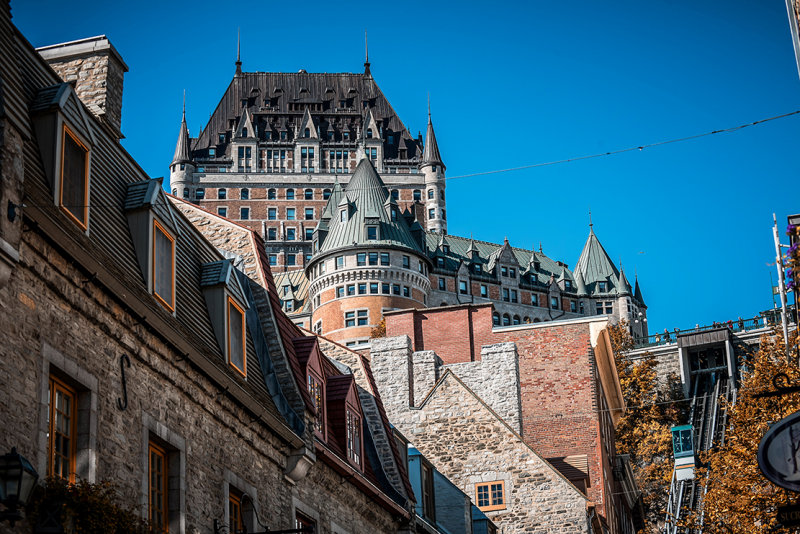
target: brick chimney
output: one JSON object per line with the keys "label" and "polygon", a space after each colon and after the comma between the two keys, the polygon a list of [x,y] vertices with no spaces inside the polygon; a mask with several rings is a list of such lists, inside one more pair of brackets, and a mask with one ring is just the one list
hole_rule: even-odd
{"label": "brick chimney", "polygon": [[77,94],[81,100],[93,113],[104,122],[118,139],[122,138],[121,129],[121,121],[123,78],[128,69],[121,56],[104,35],[38,48],[40,54],[64,81],[74,83]]}

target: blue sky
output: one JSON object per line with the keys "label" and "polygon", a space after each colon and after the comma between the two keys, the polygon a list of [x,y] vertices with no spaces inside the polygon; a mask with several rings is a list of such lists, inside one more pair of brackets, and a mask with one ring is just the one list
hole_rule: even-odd
{"label": "blue sky", "polygon": [[[178,132],[183,90],[187,90],[187,119],[193,136],[205,123],[233,76],[237,31],[240,27],[243,70],[360,72],[364,59],[363,31],[368,29],[373,76],[413,135],[425,127],[428,92],[439,144],[449,177],[610,151],[734,126],[800,109],[800,85],[783,0],[627,1],[584,3],[540,1],[518,2],[425,2],[350,4],[237,2],[233,4],[194,2],[60,2],[12,1],[13,20],[35,47],[106,33],[131,68],[125,79],[122,128],[125,146],[152,177],[166,175]],[[449,232],[528,248],[541,242],[545,253],[574,267],[588,233],[588,211],[592,211],[595,231],[614,261],[621,260],[630,280],[637,271],[647,304],[651,331],[749,316],[772,305],[769,274],[775,275],[771,222],[774,211],[783,231],[787,214],[800,212],[796,194],[800,115],[729,133],[613,156],[447,182]]]}

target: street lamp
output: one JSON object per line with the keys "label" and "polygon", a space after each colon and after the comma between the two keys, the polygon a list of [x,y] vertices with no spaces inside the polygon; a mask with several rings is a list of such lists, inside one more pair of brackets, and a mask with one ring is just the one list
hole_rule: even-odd
{"label": "street lamp", "polygon": [[13,528],[16,521],[22,519],[22,513],[17,509],[26,505],[38,478],[38,474],[28,461],[23,456],[19,455],[14,447],[11,452],[0,457],[0,501],[6,508],[5,512],[0,512],[0,521],[8,520]]}
{"label": "street lamp", "polygon": [[634,321],[635,324],[639,325],[639,337],[644,338],[645,327],[645,323],[647,323],[647,319],[644,315],[642,311],[639,311],[637,316]]}

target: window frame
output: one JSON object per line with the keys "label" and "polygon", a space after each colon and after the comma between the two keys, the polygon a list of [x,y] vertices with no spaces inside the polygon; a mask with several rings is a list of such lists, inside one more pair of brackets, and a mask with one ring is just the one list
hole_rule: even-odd
{"label": "window frame", "polygon": [[[504,480],[498,480],[494,481],[475,483],[475,504],[482,512],[490,511],[494,511],[507,509],[508,506],[506,496]],[[489,504],[484,506],[480,506],[479,490],[485,486],[487,492],[487,496]],[[493,489],[494,485],[500,485],[500,494],[502,502],[498,504],[494,504]]]}
{"label": "window frame", "polygon": [[67,394],[71,400],[69,431],[70,443],[67,459],[69,465],[66,479],[70,483],[75,483],[76,479],[77,435],[77,413],[78,396],[76,390],[51,374],[49,377],[48,428],[47,471],[48,476],[64,477],[59,474],[55,473],[55,415],[56,409],[55,398],[58,391]]}
{"label": "window frame", "polygon": [[[245,310],[228,294],[226,309],[227,337],[227,356],[228,364],[245,378],[247,377],[246,342],[246,331]],[[239,369],[232,359],[231,350],[232,339],[231,320],[231,310],[230,306],[233,306],[240,313],[242,318],[241,323],[242,357],[242,363],[243,369]]]}
{"label": "window frame", "polygon": [[[86,143],[82,141],[76,133],[64,122],[62,124],[62,135],[60,153],[59,185],[58,190],[58,204],[60,209],[80,227],[84,231],[88,230],[89,220],[90,177],[90,156],[91,152]],[[63,198],[64,190],[64,181],[66,137],[67,135],[81,148],[84,150],[84,182],[83,221],[77,218],[64,204]]]}
{"label": "window frame", "polygon": [[[175,312],[175,292],[176,288],[175,273],[175,264],[176,246],[175,239],[157,219],[153,217],[152,256],[151,260],[152,276],[152,293],[158,302],[170,312]],[[170,273],[172,294],[171,302],[167,302],[162,296],[157,293],[156,288],[157,273],[156,269],[157,263],[156,231],[160,231],[171,243],[171,268]]]}
{"label": "window frame", "polygon": [[[348,405],[345,407],[346,445],[346,452],[348,460],[353,464],[359,467],[359,469],[363,468],[363,455],[364,457],[363,445],[362,416],[360,412]],[[351,429],[355,432],[351,435]],[[358,450],[354,450],[357,444]]]}
{"label": "window frame", "polygon": [[[165,533],[169,533],[169,481],[168,454],[165,448],[157,444],[150,438],[148,445],[148,494],[147,498],[148,502],[148,512],[147,516],[151,526],[156,528]],[[161,490],[161,503],[162,523],[157,525],[153,518],[154,511],[153,486],[153,455],[155,454],[161,458],[161,468],[160,472],[163,482]]]}

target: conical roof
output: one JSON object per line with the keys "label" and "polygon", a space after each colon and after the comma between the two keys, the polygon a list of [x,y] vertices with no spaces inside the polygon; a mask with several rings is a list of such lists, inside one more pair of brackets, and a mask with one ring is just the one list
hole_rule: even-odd
{"label": "conical roof", "polygon": [[180,130],[173,159],[172,164],[190,162],[191,160],[189,153],[189,134],[185,116],[185,107],[184,109]]}
{"label": "conical roof", "polygon": [[620,273],[618,281],[618,293],[621,295],[630,295],[632,290],[632,289],[626,278],[623,269]]}
{"label": "conical roof", "polygon": [[[360,161],[349,183],[344,190],[340,199],[334,204],[335,200],[332,193],[328,206],[337,206],[344,201],[349,204],[346,217],[332,216],[329,222],[329,233],[319,247],[319,254],[354,246],[391,246],[409,249],[419,254],[423,254],[420,246],[416,243],[404,218],[399,216],[393,221],[389,212],[384,208],[389,192],[369,159],[364,158]],[[372,224],[378,225],[378,240],[367,240],[366,226]]]}
{"label": "conical roof", "polygon": [[327,230],[329,227],[329,223],[335,212],[339,202],[343,195],[343,191],[337,177],[336,178],[327,203],[320,217],[317,227],[318,230]]}
{"label": "conical roof", "polygon": [[439,150],[430,115],[429,113],[423,156],[423,164],[433,164],[435,163],[440,164],[445,167],[442,161]]}
{"label": "conical roof", "polygon": [[581,273],[585,283],[590,289],[592,293],[596,292],[595,284],[601,281],[616,284],[619,278],[619,272],[596,236],[590,226],[590,233],[575,268],[575,273]]}
{"label": "conical roof", "polygon": [[634,297],[642,307],[646,308],[647,307],[643,299],[643,297],[639,284],[638,280],[638,276],[636,276],[635,281]]}
{"label": "conical roof", "polygon": [[588,296],[588,292],[583,277],[579,271],[575,275],[575,282],[577,295],[580,297],[584,296]]}

